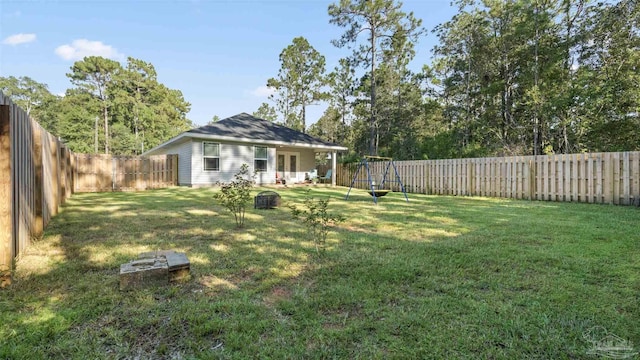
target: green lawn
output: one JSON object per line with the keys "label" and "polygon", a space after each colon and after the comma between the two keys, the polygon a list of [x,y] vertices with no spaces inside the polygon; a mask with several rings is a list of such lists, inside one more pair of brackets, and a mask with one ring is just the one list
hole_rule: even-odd
{"label": "green lawn", "polygon": [[[47,228],[44,238],[33,245],[18,263],[15,285],[0,291],[0,359],[71,358],[81,359],[186,358],[369,358],[572,359],[590,358],[592,346],[582,334],[597,326],[634,343],[636,350],[640,349],[640,209],[629,207],[411,195],[409,204],[397,192],[380,199],[378,207],[364,191],[353,192],[349,201],[342,200],[347,188],[313,188],[314,197],[331,196],[330,209],[348,218],[330,234],[323,254],[318,255],[304,228],[292,219],[287,204],[304,202],[306,188],[280,189],[284,206],[274,210],[248,210],[245,230],[236,230],[233,216],[214,202],[212,189],[173,189],[133,193],[74,194]],[[118,290],[119,265],[135,258],[138,253],[157,249],[174,249],[186,252],[191,261],[192,279],[182,284],[124,292]]]}

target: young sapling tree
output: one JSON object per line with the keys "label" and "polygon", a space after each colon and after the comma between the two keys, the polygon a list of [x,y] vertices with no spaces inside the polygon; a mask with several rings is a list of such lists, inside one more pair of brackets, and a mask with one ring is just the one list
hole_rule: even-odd
{"label": "young sapling tree", "polygon": [[292,215],[294,219],[301,220],[307,227],[314,243],[317,251],[319,253],[320,248],[324,246],[329,230],[331,226],[345,221],[345,219],[342,215],[330,213],[328,210],[329,198],[325,199],[316,199],[312,197],[307,197],[304,201],[305,209],[300,209],[294,204],[289,205],[292,211]]}
{"label": "young sapling tree", "polygon": [[241,166],[240,171],[234,175],[234,180],[229,183],[218,183],[221,187],[220,191],[214,194],[214,198],[233,213],[235,218],[236,226],[241,229],[244,225],[246,205],[251,199],[250,191],[254,183],[254,178],[249,176],[249,168],[246,163]]}

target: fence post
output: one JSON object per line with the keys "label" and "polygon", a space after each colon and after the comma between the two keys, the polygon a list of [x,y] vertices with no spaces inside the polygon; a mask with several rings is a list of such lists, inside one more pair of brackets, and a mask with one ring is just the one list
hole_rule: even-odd
{"label": "fence post", "polygon": [[630,186],[630,153],[625,151],[622,155],[622,186],[620,192],[622,199],[621,203],[625,205],[631,204],[630,199],[631,199]]}
{"label": "fence post", "polygon": [[76,192],[77,190],[76,186],[77,184],[78,175],[77,170],[77,156],[74,152],[70,152],[71,176],[71,181],[70,185],[72,194]]}
{"label": "fence post", "polygon": [[613,177],[614,172],[613,167],[613,158],[612,153],[603,153],[603,159],[604,163],[603,165],[604,169],[603,180],[603,186],[604,204],[613,204],[614,191],[613,186]]}
{"label": "fence post", "polygon": [[0,227],[2,230],[0,232],[0,287],[10,283],[12,278],[13,262],[13,248],[12,243],[13,239],[12,234],[12,218],[11,209],[12,205],[11,180],[11,150],[10,127],[10,105],[0,105]]}
{"label": "fence post", "polygon": [[66,159],[66,147],[60,142],[58,142],[58,146],[59,174],[59,183],[60,187],[59,194],[60,194],[59,199],[61,205],[66,201],[67,194],[66,190],[66,175],[67,171],[65,157]]}
{"label": "fence post", "polygon": [[42,127],[34,121],[31,121],[33,132],[33,139],[34,141],[32,146],[35,175],[34,184],[34,234],[37,238],[42,234],[44,229],[43,210],[43,182],[42,133]]}
{"label": "fence post", "polygon": [[533,157],[529,157],[528,164],[527,175],[526,173],[527,179],[527,189],[526,193],[527,193],[528,200],[535,200],[536,186],[536,162]]}
{"label": "fence post", "polygon": [[179,184],[179,179],[178,175],[179,171],[178,166],[179,157],[176,153],[173,157],[172,166],[171,166],[173,173],[173,184],[171,185],[178,186]]}
{"label": "fence post", "polygon": [[136,186],[136,190],[147,190],[152,181],[152,161],[150,157],[148,158],[144,158],[136,162],[140,164],[140,169],[142,172],[142,188]]}
{"label": "fence post", "polygon": [[115,157],[112,157],[111,160],[111,191],[115,191],[116,190],[116,186],[117,166],[117,161]]}
{"label": "fence post", "polygon": [[50,142],[49,141],[50,148],[51,170],[51,182],[52,200],[52,204],[50,205],[52,210],[50,215],[54,216],[58,214],[58,206],[60,202],[59,167],[58,155],[59,153],[59,146],[56,138],[49,134]]}

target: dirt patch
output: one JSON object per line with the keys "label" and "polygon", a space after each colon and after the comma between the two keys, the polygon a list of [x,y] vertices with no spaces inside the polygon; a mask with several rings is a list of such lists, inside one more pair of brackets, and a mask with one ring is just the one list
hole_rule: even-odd
{"label": "dirt patch", "polygon": [[344,328],[345,327],[341,324],[335,323],[324,323],[321,327],[325,330],[340,330]]}
{"label": "dirt patch", "polygon": [[240,285],[240,284],[248,282],[255,282],[257,277],[259,277],[261,272],[259,268],[253,267],[248,268],[244,269],[238,273],[233,276],[229,279],[232,283]]}
{"label": "dirt patch", "polygon": [[329,314],[325,314],[325,321],[322,326],[324,330],[341,330],[345,328],[348,323],[353,317],[358,315],[358,311],[353,312],[344,310],[336,313]]}
{"label": "dirt patch", "polygon": [[232,281],[228,281],[228,280],[211,275],[205,275],[198,278],[198,283],[207,288],[218,291],[227,290],[237,290],[238,286]]}
{"label": "dirt patch", "polygon": [[279,302],[291,299],[292,294],[291,290],[282,286],[277,286],[272,289],[267,295],[263,297],[263,301],[267,306],[272,307]]}
{"label": "dirt patch", "polygon": [[375,229],[369,228],[355,224],[351,224],[349,225],[342,225],[344,226],[342,227],[351,232],[354,232],[368,234],[373,234],[377,232]]}
{"label": "dirt patch", "polygon": [[0,288],[4,288],[10,285],[11,283],[11,274],[8,272],[4,273],[0,273]]}

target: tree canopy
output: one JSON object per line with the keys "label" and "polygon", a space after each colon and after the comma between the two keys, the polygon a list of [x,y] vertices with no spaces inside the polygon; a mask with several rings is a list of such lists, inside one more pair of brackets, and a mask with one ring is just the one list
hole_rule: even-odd
{"label": "tree canopy", "polygon": [[[280,70],[272,77],[265,76],[268,86],[274,90],[270,104],[263,102],[253,114],[349,147],[351,158],[369,153],[401,159],[412,159],[640,150],[640,8],[636,0],[597,2],[586,0],[453,0],[459,13],[430,31],[437,40],[430,59],[423,54],[416,56],[416,44],[426,34],[419,20],[396,0],[339,0],[328,6],[329,23],[344,31],[337,39],[326,38],[345,53],[326,75],[326,58],[303,37],[296,37],[280,52]],[[138,154],[193,126],[186,116],[190,107],[180,91],[171,89],[160,83],[152,63],[129,57],[125,64],[99,57],[87,57],[72,66],[68,76],[73,86],[62,96],[51,95],[47,86],[27,77],[0,77],[0,90],[9,95],[48,130],[64,139],[73,151],[121,154]],[[328,107],[319,119],[307,119],[307,106],[323,103]]]}
{"label": "tree canopy", "polygon": [[314,49],[304,37],[297,37],[280,53],[281,68],[276,78],[269,78],[266,85],[276,91],[271,98],[276,100],[277,107],[284,115],[284,125],[306,132],[306,107],[314,104],[323,98],[322,88],[325,82],[325,58],[318,51]]}
{"label": "tree canopy", "polygon": [[123,155],[139,154],[192,127],[191,122],[185,117],[190,107],[179,90],[172,90],[158,82],[156,70],[151,63],[129,57],[124,67],[119,62],[101,57],[91,56],[74,63],[67,75],[73,87],[67,90],[64,96],[54,96],[48,90],[47,85],[39,83],[29,78],[0,77],[0,90],[10,96],[48,131],[64,140],[72,151],[84,153],[109,153]]}
{"label": "tree canopy", "polygon": [[[458,14],[431,31],[438,39],[431,62],[415,72],[414,46],[421,36],[420,21],[405,13],[400,2],[377,0],[369,1],[341,0],[328,8],[331,23],[346,30],[341,37],[333,40],[334,44],[351,50],[330,75],[328,84],[329,108],[312,128],[314,134],[349,147],[356,156],[367,152],[404,159],[444,158],[586,152],[640,150],[640,12],[637,1],[600,2],[559,0],[540,1],[510,0],[454,0]],[[336,130],[340,121],[345,129]]]}

